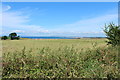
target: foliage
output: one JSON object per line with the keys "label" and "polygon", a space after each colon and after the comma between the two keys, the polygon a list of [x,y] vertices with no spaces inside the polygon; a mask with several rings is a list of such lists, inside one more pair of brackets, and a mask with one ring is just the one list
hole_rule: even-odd
{"label": "foliage", "polygon": [[116,26],[115,24],[111,23],[107,26],[105,25],[104,33],[105,31],[107,38],[109,41],[106,43],[111,44],[114,46],[119,45],[120,45],[120,26]]}
{"label": "foliage", "polygon": [[14,37],[18,35],[15,33],[11,33],[10,32],[9,37],[15,36]]}
{"label": "foliage", "polygon": [[[104,48],[98,47],[97,46],[98,44],[91,41],[93,44],[93,49],[89,48],[86,48],[85,46],[82,48],[75,49],[76,46],[69,46],[71,45],[65,46],[65,43],[61,48],[59,44],[59,48],[55,49],[56,47],[53,48],[45,46],[46,47],[41,48],[37,47],[36,48],[35,50],[34,47],[30,48],[26,47],[24,47],[21,50],[19,45],[19,50],[17,50],[6,52],[3,53],[3,75],[2,73],[3,78],[104,78],[111,77],[116,78],[118,77],[117,52],[117,47],[110,47],[104,46]],[[54,42],[55,43],[51,44],[52,40],[49,40],[49,45],[56,46],[52,44],[54,44],[59,43],[56,41],[62,42],[59,40],[54,40]],[[47,40],[41,40],[41,44],[45,41],[46,43],[44,43],[46,46],[47,41]],[[69,43],[71,44],[72,42],[74,43],[78,40],[71,40],[69,41],[73,41]],[[65,41],[68,45],[69,40],[62,40]],[[38,41],[33,40],[34,42],[33,41],[34,45]],[[19,42],[20,44],[23,43],[22,45],[22,47],[24,43],[23,42]],[[27,40],[25,43],[29,41],[31,41],[32,40]],[[85,45],[85,40],[81,43],[84,43]],[[28,42],[31,44],[33,43]],[[18,40],[17,43],[18,45]],[[40,42],[38,43],[40,44]],[[87,41],[86,43],[88,43]],[[78,41],[79,43],[79,40]]]}
{"label": "foliage", "polygon": [[1,40],[5,40],[9,38],[7,36],[3,36],[2,35]]}
{"label": "foliage", "polygon": [[17,36],[17,33],[10,33],[9,36],[11,40],[17,39],[18,41],[20,38],[20,36]]}

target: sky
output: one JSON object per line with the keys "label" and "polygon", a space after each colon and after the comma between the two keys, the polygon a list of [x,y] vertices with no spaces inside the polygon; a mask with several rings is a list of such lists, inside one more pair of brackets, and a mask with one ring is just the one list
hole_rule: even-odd
{"label": "sky", "polygon": [[119,0],[28,0],[30,1],[26,0],[0,0],[3,2],[119,2]]}
{"label": "sky", "polygon": [[85,37],[104,37],[105,35],[103,31],[105,24],[109,24],[111,22],[118,24],[118,3],[116,2],[3,2],[2,5],[2,10],[0,14],[0,19],[2,16],[2,34],[0,34],[1,35],[9,35],[9,33],[14,32],[21,36],[66,36]]}

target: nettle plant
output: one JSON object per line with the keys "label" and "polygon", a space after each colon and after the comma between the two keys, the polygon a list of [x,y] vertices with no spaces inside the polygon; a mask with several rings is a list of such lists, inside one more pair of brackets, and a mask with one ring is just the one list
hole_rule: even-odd
{"label": "nettle plant", "polygon": [[106,26],[106,24],[104,30],[104,31],[107,37],[108,41],[107,42],[108,44],[112,44],[112,46],[116,46],[120,45],[120,25],[118,26],[113,23],[110,23],[110,24]]}

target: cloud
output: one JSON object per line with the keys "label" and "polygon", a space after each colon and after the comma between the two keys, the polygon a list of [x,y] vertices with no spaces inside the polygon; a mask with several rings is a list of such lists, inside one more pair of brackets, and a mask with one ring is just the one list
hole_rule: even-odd
{"label": "cloud", "polygon": [[105,14],[107,15],[97,16],[99,17],[94,17],[89,19],[81,20],[74,22],[70,24],[66,24],[58,26],[59,27],[53,30],[55,31],[59,31],[57,30],[62,31],[66,32],[65,31],[81,32],[94,32],[98,31],[98,32],[102,31],[103,26],[104,28],[105,22],[107,24],[111,22],[115,22],[116,25],[118,21],[117,22],[118,18],[118,14]]}
{"label": "cloud", "polygon": [[25,12],[20,10],[18,11],[8,11],[11,7],[8,5],[4,5],[4,10],[3,8],[4,12],[3,10],[2,14],[0,14],[0,17],[2,17],[2,23],[1,23],[3,30],[3,32],[7,34],[8,33],[12,32],[23,33],[23,31],[25,35],[30,34],[32,35],[33,34],[37,33],[41,31],[42,32],[49,32],[47,30],[42,27],[44,26],[41,26],[33,24],[29,24],[30,22],[30,15],[29,14],[25,14]]}
{"label": "cloud", "polygon": [[103,31],[103,29],[105,25],[105,23],[108,24],[111,22],[114,22],[116,25],[118,21],[117,22],[118,18],[118,14],[104,14],[106,15],[102,15],[95,17],[91,18],[77,21],[70,24],[59,25],[55,27],[57,28],[55,28],[50,31],[51,35],[60,35],[75,36],[104,36],[105,38],[105,35]]}
{"label": "cloud", "polygon": [[20,33],[24,33],[26,31],[20,30],[13,30],[12,32],[11,30],[11,34],[13,32]]}
{"label": "cloud", "polygon": [[28,17],[29,18],[28,16],[22,16],[24,15],[18,12],[3,12],[2,15],[2,23],[3,21],[2,25],[8,27],[17,27],[18,26],[19,27],[23,25],[23,24],[28,22],[29,21]]}
{"label": "cloud", "polygon": [[52,33],[47,30],[37,30],[37,32],[42,33]]}
{"label": "cloud", "polygon": [[[109,14],[103,15],[96,17],[91,18],[82,20],[79,20],[75,22],[69,24],[57,25],[56,26],[56,27],[51,29],[51,30],[44,29],[44,26],[36,25],[31,23],[30,20],[31,15],[30,14],[32,13],[27,14],[25,14],[29,12],[26,7],[26,11],[22,11],[22,9],[18,11],[11,11],[12,7],[8,5],[2,5],[4,6],[2,14],[0,14],[0,19],[2,16],[2,21],[0,21],[1,22],[2,22],[3,33],[9,34],[11,32],[16,32],[22,35],[27,35],[27,36],[31,35],[35,36],[33,35],[53,35],[51,36],[58,35],[74,35],[72,36],[83,34],[103,34],[102,29],[103,28],[105,23],[108,23],[113,21],[117,22],[118,15],[116,14]],[[29,24],[30,23],[32,24]]]}
{"label": "cloud", "polygon": [[2,5],[2,11],[7,11],[12,8],[11,7],[11,6],[3,4]]}

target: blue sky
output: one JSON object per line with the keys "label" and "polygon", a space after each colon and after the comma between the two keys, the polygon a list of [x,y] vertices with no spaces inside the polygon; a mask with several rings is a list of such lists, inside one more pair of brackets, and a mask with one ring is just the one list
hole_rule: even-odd
{"label": "blue sky", "polygon": [[30,1],[26,0],[0,0],[3,2],[119,2],[119,0],[28,0]]}
{"label": "blue sky", "polygon": [[12,32],[16,32],[17,33],[21,36],[71,36],[90,37],[100,37],[105,36],[103,32],[103,30],[105,23],[108,24],[113,21],[116,25],[118,22],[118,3],[116,2],[12,2],[3,2],[2,5],[2,13],[0,16],[2,16],[2,34],[0,35],[7,35]]}

